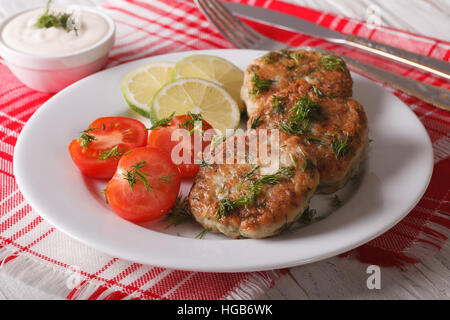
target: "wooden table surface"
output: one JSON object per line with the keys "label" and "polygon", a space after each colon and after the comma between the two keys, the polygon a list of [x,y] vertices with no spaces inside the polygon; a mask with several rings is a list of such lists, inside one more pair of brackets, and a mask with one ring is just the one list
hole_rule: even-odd
{"label": "wooden table surface", "polygon": [[[447,242],[439,253],[433,253],[427,254],[420,264],[409,266],[405,268],[381,268],[381,289],[367,289],[367,266],[354,260],[335,257],[308,265],[291,268],[288,274],[278,280],[273,288],[257,298],[264,299],[450,299],[450,244]],[[290,0],[289,1],[310,7],[363,20],[372,19],[386,25],[420,34],[450,41],[450,0]],[[21,282],[0,273],[0,299],[57,299],[57,297],[33,288]],[[41,5],[46,2],[42,0],[0,0],[0,20],[9,14],[21,9],[25,6]],[[101,0],[72,0],[71,3],[93,4],[101,2]]]}

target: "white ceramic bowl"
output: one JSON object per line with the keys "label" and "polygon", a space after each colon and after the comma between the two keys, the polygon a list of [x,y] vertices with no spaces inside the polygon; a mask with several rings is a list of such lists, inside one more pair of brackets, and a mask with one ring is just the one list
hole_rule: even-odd
{"label": "white ceramic bowl", "polygon": [[[81,11],[88,11],[96,14],[104,18],[107,23],[109,28],[107,34],[98,42],[92,46],[69,54],[43,57],[21,52],[11,48],[4,43],[0,36],[0,55],[4,60],[6,64],[18,79],[30,88],[43,92],[53,93],[57,92],[76,81],[98,71],[105,65],[109,53],[114,42],[115,30],[115,25],[113,20],[108,16],[102,12],[92,7],[80,6]],[[4,26],[12,19],[23,12],[35,9],[35,8],[23,11],[9,17],[0,24],[0,35]]]}

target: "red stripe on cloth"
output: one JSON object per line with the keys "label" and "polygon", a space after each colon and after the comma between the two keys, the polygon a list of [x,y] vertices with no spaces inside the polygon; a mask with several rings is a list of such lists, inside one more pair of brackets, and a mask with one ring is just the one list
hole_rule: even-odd
{"label": "red stripe on cloth", "polygon": [[[125,9],[116,7],[106,7],[106,8],[118,11],[134,17],[141,20],[156,24],[163,28],[167,26],[161,24],[157,21],[153,20],[147,18],[131,12]],[[179,30],[176,31],[181,31],[180,34],[184,35],[188,38],[190,39],[194,39],[195,35],[187,34],[189,33]],[[159,37],[167,40],[171,40],[172,39],[169,37],[164,37],[160,35],[157,36]],[[208,43],[212,46],[216,45],[214,43],[208,40],[203,40]],[[172,40],[172,41],[176,42],[180,44],[184,43],[180,41],[176,41]],[[196,49],[192,45],[191,49]],[[156,35],[156,33],[153,34]]]}
{"label": "red stripe on cloth", "polygon": [[90,300],[94,300],[98,299],[98,298],[101,294],[107,290],[108,290],[108,287],[104,286],[99,286],[101,287],[98,287],[94,293],[87,299]]}
{"label": "red stripe on cloth", "polygon": [[[135,0],[130,0],[129,3],[136,5],[147,10],[162,15],[160,16],[167,15],[178,23],[182,23],[185,27],[190,28],[194,28],[200,33],[207,33],[211,36],[215,37],[221,40],[224,39],[222,35],[210,27],[206,28],[201,26],[201,21],[208,21],[203,15],[199,14],[198,15],[199,11],[195,8],[189,8],[188,10],[184,10],[185,14],[181,16],[175,15],[173,9],[181,9],[184,5],[181,3],[176,4],[170,12],[167,12],[150,3],[146,3],[141,1]],[[190,14],[193,12],[198,13],[194,15],[199,19],[196,22],[186,19],[186,14]],[[214,47],[223,47],[219,42],[213,41],[207,42]],[[166,28],[171,24],[161,24],[161,25]],[[173,29],[177,32],[181,31],[178,29]],[[183,9],[187,9],[185,6]]]}
{"label": "red stripe on cloth", "polygon": [[83,286],[83,285],[87,283],[87,280],[85,280],[81,282],[78,286],[73,289],[72,290],[66,297],[66,299],[70,300],[74,298],[79,291],[79,288]]}
{"label": "red stripe on cloth", "polygon": [[[26,252],[30,254],[47,262],[49,262],[61,267],[68,269],[71,267],[65,263],[53,258],[47,256],[22,246],[9,239],[4,237],[0,235],[0,240],[4,243],[1,245],[10,245],[16,247],[18,250]],[[117,287],[122,287],[127,290],[133,290],[137,292],[142,293],[146,295],[151,295],[150,293],[144,292],[138,287],[133,287],[129,285],[124,285],[120,283],[113,283],[108,279],[103,278],[86,272],[81,270],[79,274],[85,276],[91,279],[95,279],[95,280],[104,282],[105,284],[119,286]],[[155,299],[159,299],[160,297],[154,296]]]}

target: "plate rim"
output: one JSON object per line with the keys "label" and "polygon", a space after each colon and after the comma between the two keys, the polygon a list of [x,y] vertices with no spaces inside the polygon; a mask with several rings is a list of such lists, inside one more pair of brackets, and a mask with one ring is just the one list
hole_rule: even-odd
{"label": "plate rim", "polygon": [[[30,118],[25,124],[21,132],[14,147],[13,166],[13,172],[20,191],[26,200],[35,211],[39,215],[52,225],[62,232],[68,235],[72,238],[92,248],[98,249],[100,251],[127,260],[167,268],[190,271],[211,272],[243,272],[260,271],[290,267],[301,265],[314,262],[338,255],[353,249],[374,239],[394,226],[400,221],[413,209],[423,196],[428,186],[431,179],[434,165],[433,160],[433,154],[431,140],[423,124],[406,104],[386,89],[382,88],[386,93],[390,94],[392,98],[396,99],[410,114],[412,114],[424,132],[427,139],[428,155],[431,155],[427,172],[428,181],[424,181],[421,190],[420,195],[408,206],[408,210],[397,216],[394,222],[386,223],[385,226],[369,236],[363,237],[357,242],[352,243],[345,246],[341,246],[339,250],[333,250],[323,254],[312,257],[308,259],[300,258],[287,259],[283,262],[273,263],[274,262],[259,263],[257,266],[250,263],[246,266],[242,265],[221,268],[205,265],[201,263],[193,264],[184,262],[185,267],[180,267],[180,264],[174,263],[165,263],[144,261],[121,254],[100,242],[93,243],[83,237],[64,225],[54,221],[51,216],[47,214],[45,209],[33,203],[33,195],[31,195],[21,174],[17,172],[19,166],[16,154],[21,152],[24,136],[23,132],[27,132],[32,127],[34,122],[39,118],[40,114],[46,112],[44,107],[62,92],[69,90],[90,78],[96,76],[100,73],[123,67],[124,65],[141,63],[143,64],[159,58],[163,60],[165,56],[176,55],[186,56],[192,54],[211,54],[241,52],[264,53],[268,51],[262,50],[230,49],[213,49],[211,50],[198,50],[169,53],[145,58],[132,61],[107,69],[83,79],[73,84],[56,94],[44,103]],[[230,243],[230,239],[208,241],[225,241]],[[187,238],[180,238],[184,240],[195,240]],[[262,241],[260,240],[245,240],[248,241]]]}

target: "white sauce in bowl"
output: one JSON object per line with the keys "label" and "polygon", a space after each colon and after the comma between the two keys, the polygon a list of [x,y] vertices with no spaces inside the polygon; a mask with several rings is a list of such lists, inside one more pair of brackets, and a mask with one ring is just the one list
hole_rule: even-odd
{"label": "white sauce in bowl", "polygon": [[[1,40],[9,47],[18,51],[39,56],[57,56],[69,54],[79,51],[92,46],[101,40],[107,33],[109,29],[107,21],[101,16],[91,12],[81,10],[79,28],[76,33],[74,30],[69,32],[61,27],[41,28],[36,28],[34,25],[40,16],[45,12],[45,8],[41,8],[25,12],[15,17],[8,22],[1,31]],[[53,9],[52,7],[51,12],[71,12],[61,9]]]}

